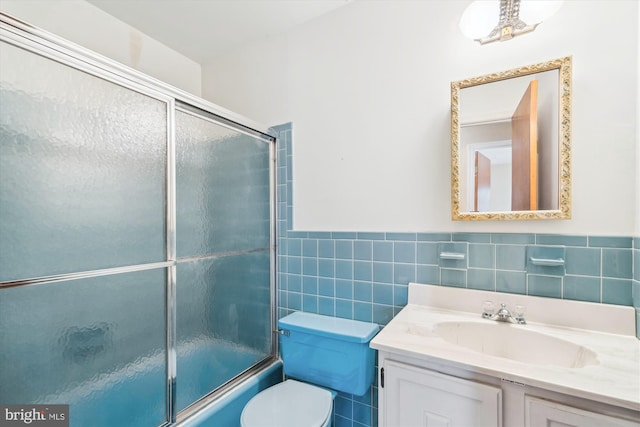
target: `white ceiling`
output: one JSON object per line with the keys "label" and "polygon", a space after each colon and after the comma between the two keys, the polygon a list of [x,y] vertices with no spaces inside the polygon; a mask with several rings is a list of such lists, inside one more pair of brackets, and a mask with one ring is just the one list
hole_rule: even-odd
{"label": "white ceiling", "polygon": [[249,42],[265,38],[285,31],[349,3],[352,0],[86,0],[91,4],[199,63],[203,64],[220,54]]}

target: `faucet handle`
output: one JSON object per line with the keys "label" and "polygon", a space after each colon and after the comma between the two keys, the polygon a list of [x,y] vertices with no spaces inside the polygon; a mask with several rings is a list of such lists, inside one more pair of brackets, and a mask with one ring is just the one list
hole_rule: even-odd
{"label": "faucet handle", "polygon": [[490,300],[487,300],[483,302],[482,307],[482,317],[485,318],[489,318],[493,316],[495,310],[495,306],[494,302]]}
{"label": "faucet handle", "polygon": [[527,308],[523,305],[517,304],[514,308],[514,316],[516,321],[520,324],[526,324],[525,317],[524,319],[524,314]]}

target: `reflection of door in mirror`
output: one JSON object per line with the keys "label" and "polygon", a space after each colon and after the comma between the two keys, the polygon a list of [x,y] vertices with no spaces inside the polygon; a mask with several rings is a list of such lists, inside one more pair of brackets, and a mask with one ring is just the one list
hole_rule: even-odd
{"label": "reflection of door in mirror", "polygon": [[[558,70],[551,70],[485,84],[481,84],[463,88],[460,93],[459,161],[458,169],[460,206],[462,212],[498,212],[552,210],[559,208],[559,152],[558,139],[559,125]],[[476,151],[490,159],[490,188],[488,192],[488,206],[476,200],[475,165]],[[517,146],[512,151],[512,140]]]}
{"label": "reflection of door in mirror", "polygon": [[[492,122],[469,128],[465,133],[469,141],[488,141],[470,145],[472,152],[469,157],[474,159],[473,171],[474,183],[473,205],[475,212],[533,210],[538,209],[538,169],[537,104],[538,80],[531,80],[510,118]],[[511,182],[510,186],[504,184]]]}
{"label": "reflection of door in mirror", "polygon": [[[462,129],[462,133],[469,142],[466,146],[465,154],[461,157],[466,170],[461,170],[461,176],[468,178],[468,183],[462,186],[462,192],[466,195],[465,204],[471,210],[477,212],[498,212],[511,210],[511,178],[512,170],[511,127],[510,120],[498,122],[486,123],[481,125],[469,126]],[[485,174],[491,177],[487,183],[489,187],[482,194],[479,201],[475,183],[476,171],[476,153],[488,159],[487,163],[480,161],[480,174]],[[482,172],[483,167],[489,171]],[[464,189],[469,188],[468,194]]]}
{"label": "reflection of door in mirror", "polygon": [[525,210],[538,210],[538,143],[537,106],[538,80],[532,80],[529,84],[518,105],[511,119],[512,133],[512,210],[516,211]]}

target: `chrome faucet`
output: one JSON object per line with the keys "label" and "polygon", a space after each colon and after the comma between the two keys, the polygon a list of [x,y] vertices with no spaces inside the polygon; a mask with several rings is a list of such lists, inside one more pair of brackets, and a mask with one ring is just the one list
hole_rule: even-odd
{"label": "chrome faucet", "polygon": [[524,306],[520,305],[516,305],[513,314],[507,309],[506,304],[501,304],[501,307],[496,312],[492,312],[493,310],[493,303],[489,301],[486,301],[483,307],[482,318],[498,321],[514,323],[519,324],[526,324],[526,321],[524,317]]}

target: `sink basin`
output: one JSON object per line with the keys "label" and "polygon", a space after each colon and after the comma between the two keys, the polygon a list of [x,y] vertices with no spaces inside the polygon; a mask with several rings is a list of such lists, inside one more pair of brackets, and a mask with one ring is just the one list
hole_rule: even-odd
{"label": "sink basin", "polygon": [[435,325],[433,333],[448,342],[477,352],[530,364],[543,365],[550,365],[567,368],[580,368],[590,365],[595,365],[599,363],[596,354],[589,349],[574,343],[565,340],[526,329],[526,326],[492,321],[485,322],[442,322]]}

